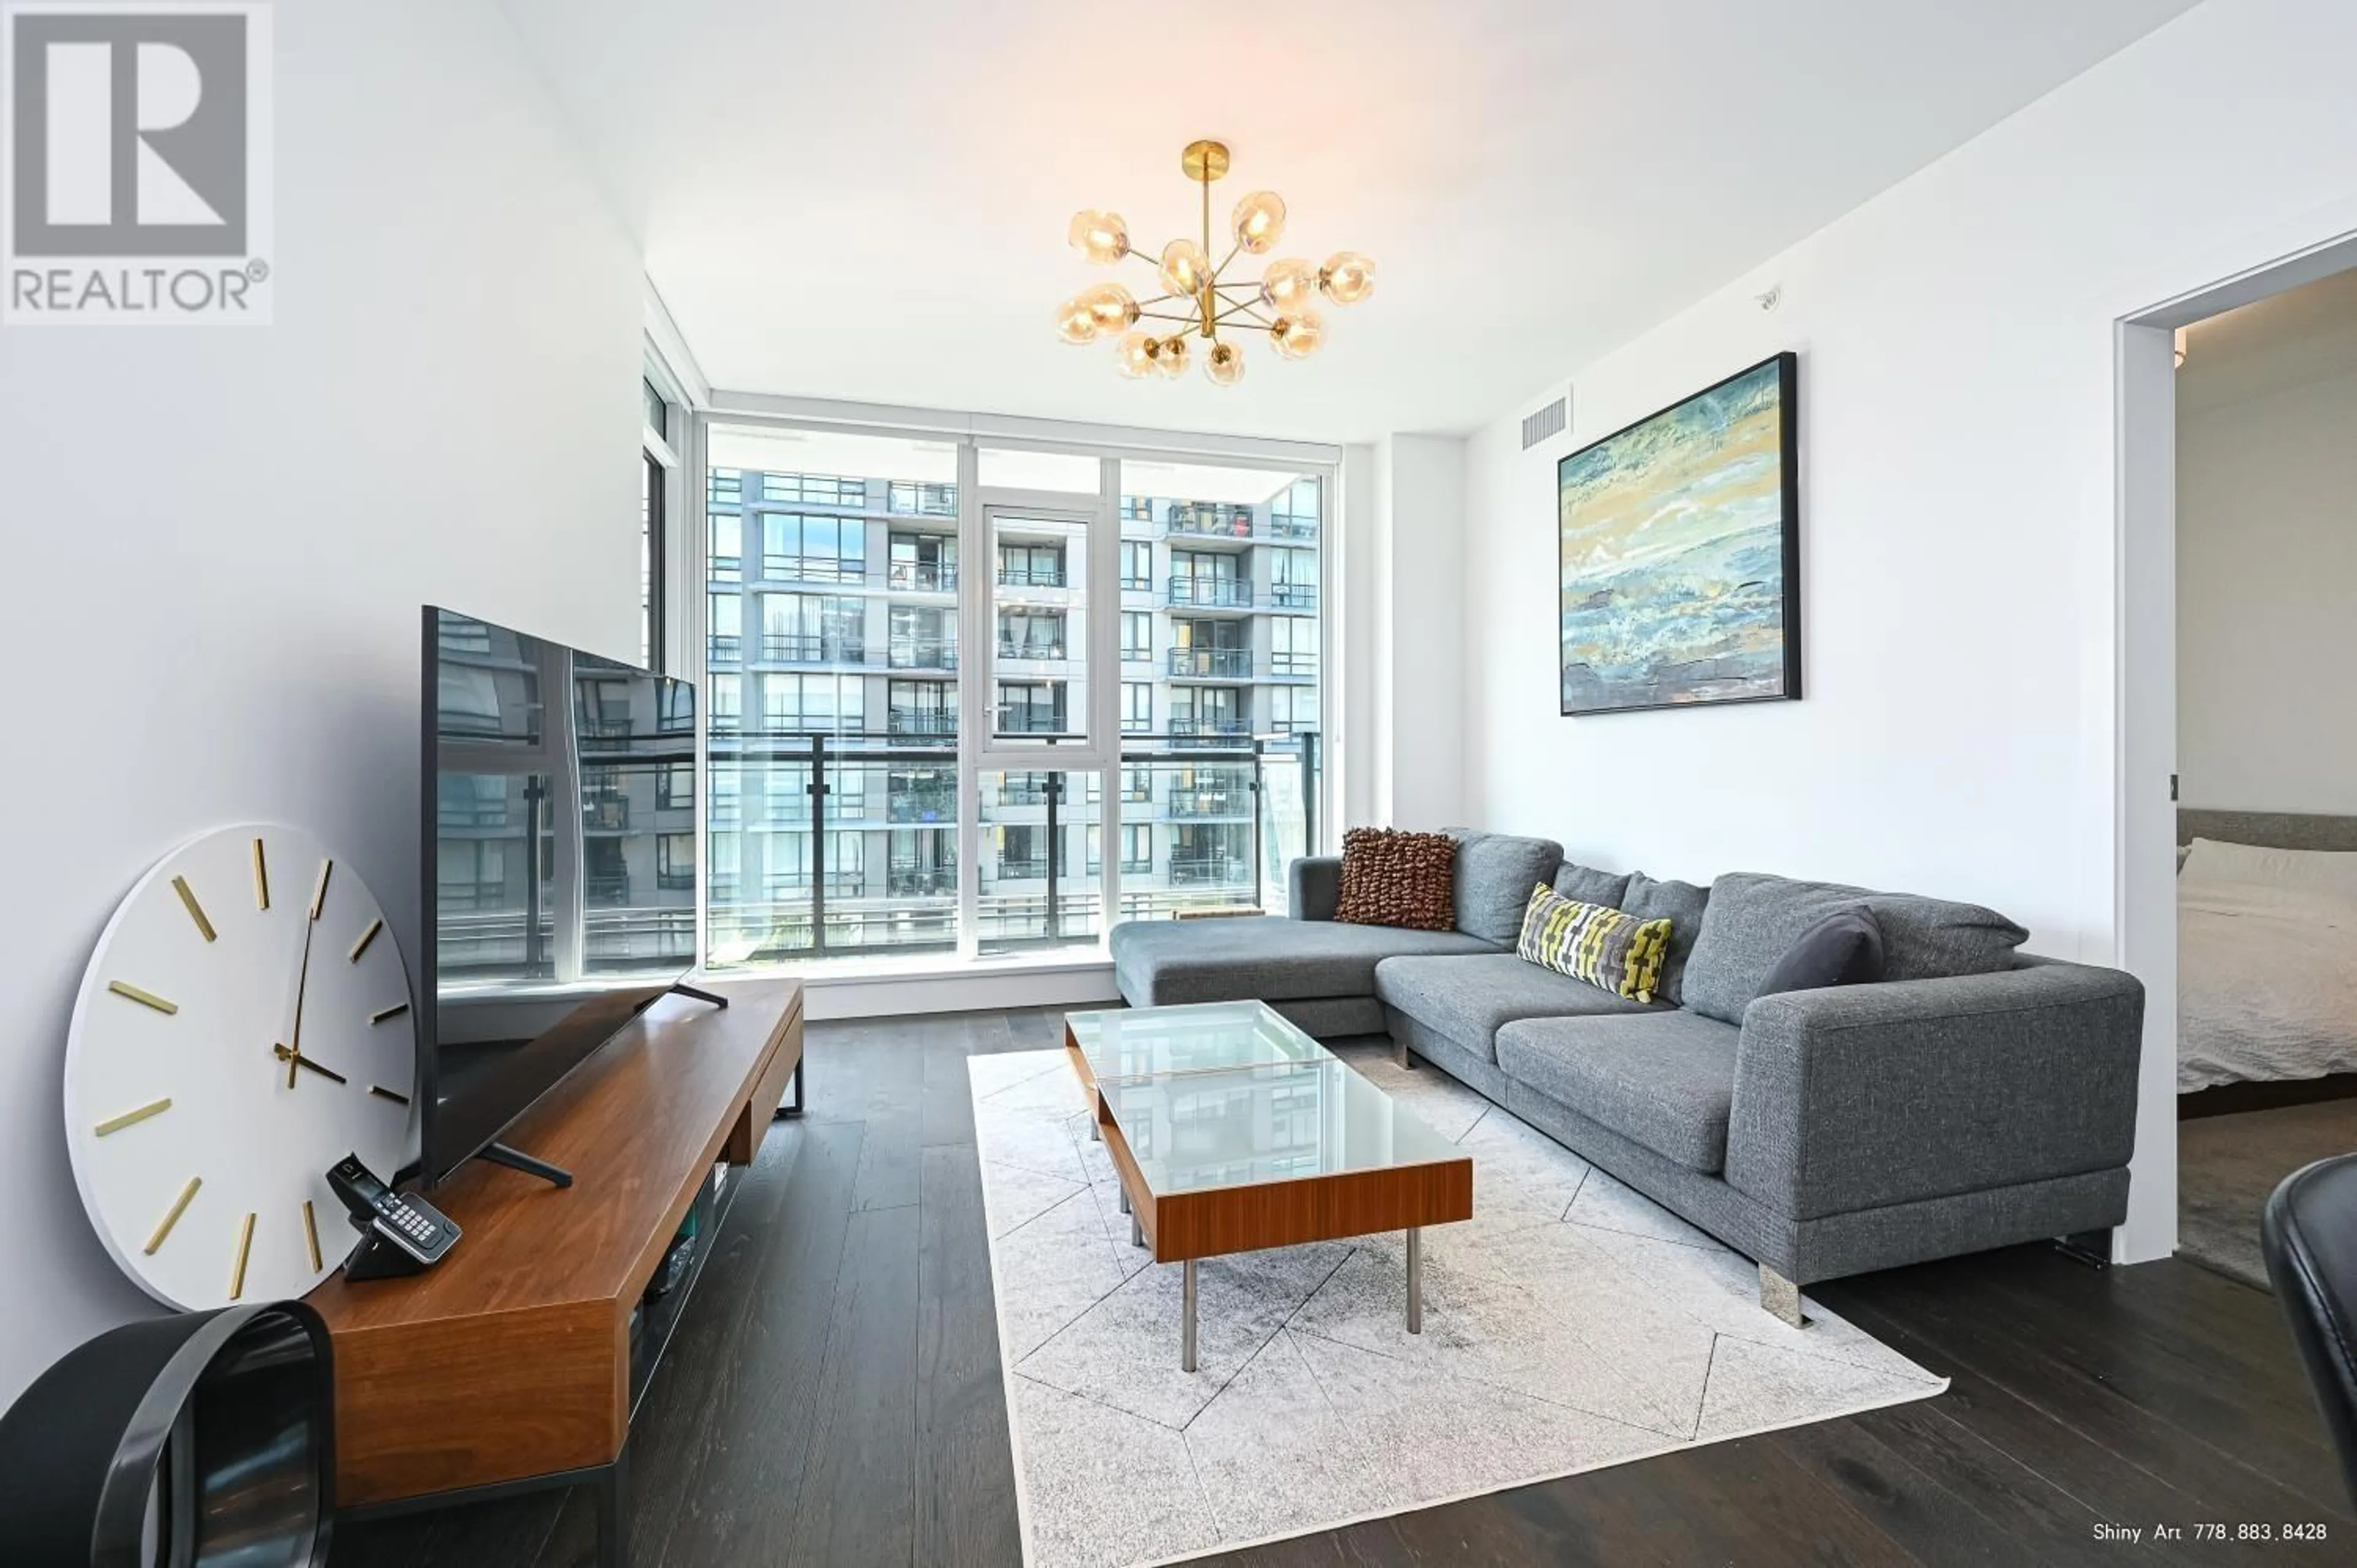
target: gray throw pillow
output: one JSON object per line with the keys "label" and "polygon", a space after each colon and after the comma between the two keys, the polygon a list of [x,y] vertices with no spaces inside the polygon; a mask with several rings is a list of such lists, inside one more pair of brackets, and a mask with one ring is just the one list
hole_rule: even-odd
{"label": "gray throw pillow", "polygon": [[1566,861],[1556,874],[1552,889],[1558,895],[1574,901],[1620,909],[1631,879],[1627,874],[1612,874]]}
{"label": "gray throw pillow", "polygon": [[1441,830],[1458,841],[1455,865],[1454,904],[1456,929],[1504,947],[1515,945],[1534,887],[1549,884],[1562,860],[1562,846],[1555,841],[1459,828]]}
{"label": "gray throw pillow", "polygon": [[1685,1005],[1705,1015],[1737,1025],[1779,961],[1805,930],[1836,911],[1863,907],[1872,911],[1883,940],[1886,981],[1901,981],[1991,972],[2009,967],[2027,930],[1994,911],[1972,905],[1756,874],[1732,873],[1717,878],[1684,981]]}
{"label": "gray throw pillow", "polygon": [[1654,993],[1655,1000],[1683,1005],[1684,977],[1689,959],[1705,921],[1711,890],[1681,881],[1658,881],[1640,872],[1631,874],[1619,908],[1641,920],[1665,918],[1672,920],[1670,945]]}
{"label": "gray throw pillow", "polygon": [[1859,905],[1828,915],[1803,932],[1776,963],[1762,984],[1760,995],[1775,995],[1790,992],[1877,983],[1883,979],[1886,966],[1883,941],[1878,925],[1868,907]]}

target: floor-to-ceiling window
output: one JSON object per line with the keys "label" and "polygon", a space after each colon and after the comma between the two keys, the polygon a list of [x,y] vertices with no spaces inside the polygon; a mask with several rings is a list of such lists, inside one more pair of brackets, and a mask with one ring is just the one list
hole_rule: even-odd
{"label": "floor-to-ceiling window", "polygon": [[1109,920],[1204,908],[1281,907],[1285,863],[1320,838],[1321,542],[1331,481],[1321,472],[981,449],[962,453],[955,442],[715,422],[705,443],[709,959],[719,967],[932,949],[977,952],[1096,940]]}

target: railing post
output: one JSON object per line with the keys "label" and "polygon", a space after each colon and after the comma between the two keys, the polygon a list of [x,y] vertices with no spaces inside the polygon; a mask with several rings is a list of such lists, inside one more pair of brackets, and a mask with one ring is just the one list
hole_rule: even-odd
{"label": "railing post", "polygon": [[1252,762],[1250,789],[1252,796],[1252,855],[1254,887],[1254,908],[1264,909],[1264,850],[1263,823],[1265,798],[1261,786],[1264,754],[1263,744],[1256,736],[1252,742]]}
{"label": "railing post", "polygon": [[829,790],[825,777],[826,758],[824,735],[811,735],[811,793],[813,816],[813,840],[812,843],[813,953],[823,955],[826,950],[825,908],[826,876],[826,854],[825,800]]}
{"label": "railing post", "polygon": [[1060,936],[1059,886],[1060,836],[1059,812],[1062,774],[1050,770],[1045,773],[1047,906],[1043,931],[1046,939],[1053,942]]}

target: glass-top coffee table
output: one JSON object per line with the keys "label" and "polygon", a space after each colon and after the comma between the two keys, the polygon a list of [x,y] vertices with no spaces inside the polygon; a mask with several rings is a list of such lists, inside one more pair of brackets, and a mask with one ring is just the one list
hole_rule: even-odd
{"label": "glass-top coffee table", "polygon": [[1196,1370],[1197,1262],[1201,1258],[1399,1230],[1406,1234],[1406,1327],[1421,1332],[1421,1228],[1472,1217],[1471,1157],[1262,1003],[1248,1002],[1068,1015],[1066,1048],[1092,1102],[1092,1133],[1106,1142],[1133,1223],[1133,1244],[1151,1247],[1157,1262],[1182,1262],[1182,1368]]}

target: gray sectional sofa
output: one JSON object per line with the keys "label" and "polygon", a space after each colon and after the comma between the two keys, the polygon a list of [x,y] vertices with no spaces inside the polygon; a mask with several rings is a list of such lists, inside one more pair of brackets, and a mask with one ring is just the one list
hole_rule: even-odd
{"label": "gray sectional sofa", "polygon": [[[1760,1264],[1763,1305],[1797,1324],[1800,1284],[2040,1238],[2106,1231],[2126,1216],[2144,993],[2130,974],[2018,954],[2023,929],[1976,906],[1743,873],[1720,877],[1709,889],[1569,865],[1552,841],[1451,829],[1458,839],[1455,931],[1422,932],[1333,921],[1340,860],[1306,858],[1290,868],[1290,916],[1124,923],[1110,935],[1118,984],[1132,1006],[1260,998],[1321,1039],[1388,1032],[1405,1062],[1422,1057]],[[1540,882],[1567,895],[1674,922],[1662,990],[1651,1004],[1629,1001],[1522,960],[1512,951],[1526,899]],[[1761,983],[1792,940],[1828,912],[1864,905],[1884,932],[1887,979],[1875,984],[1760,995]]]}

